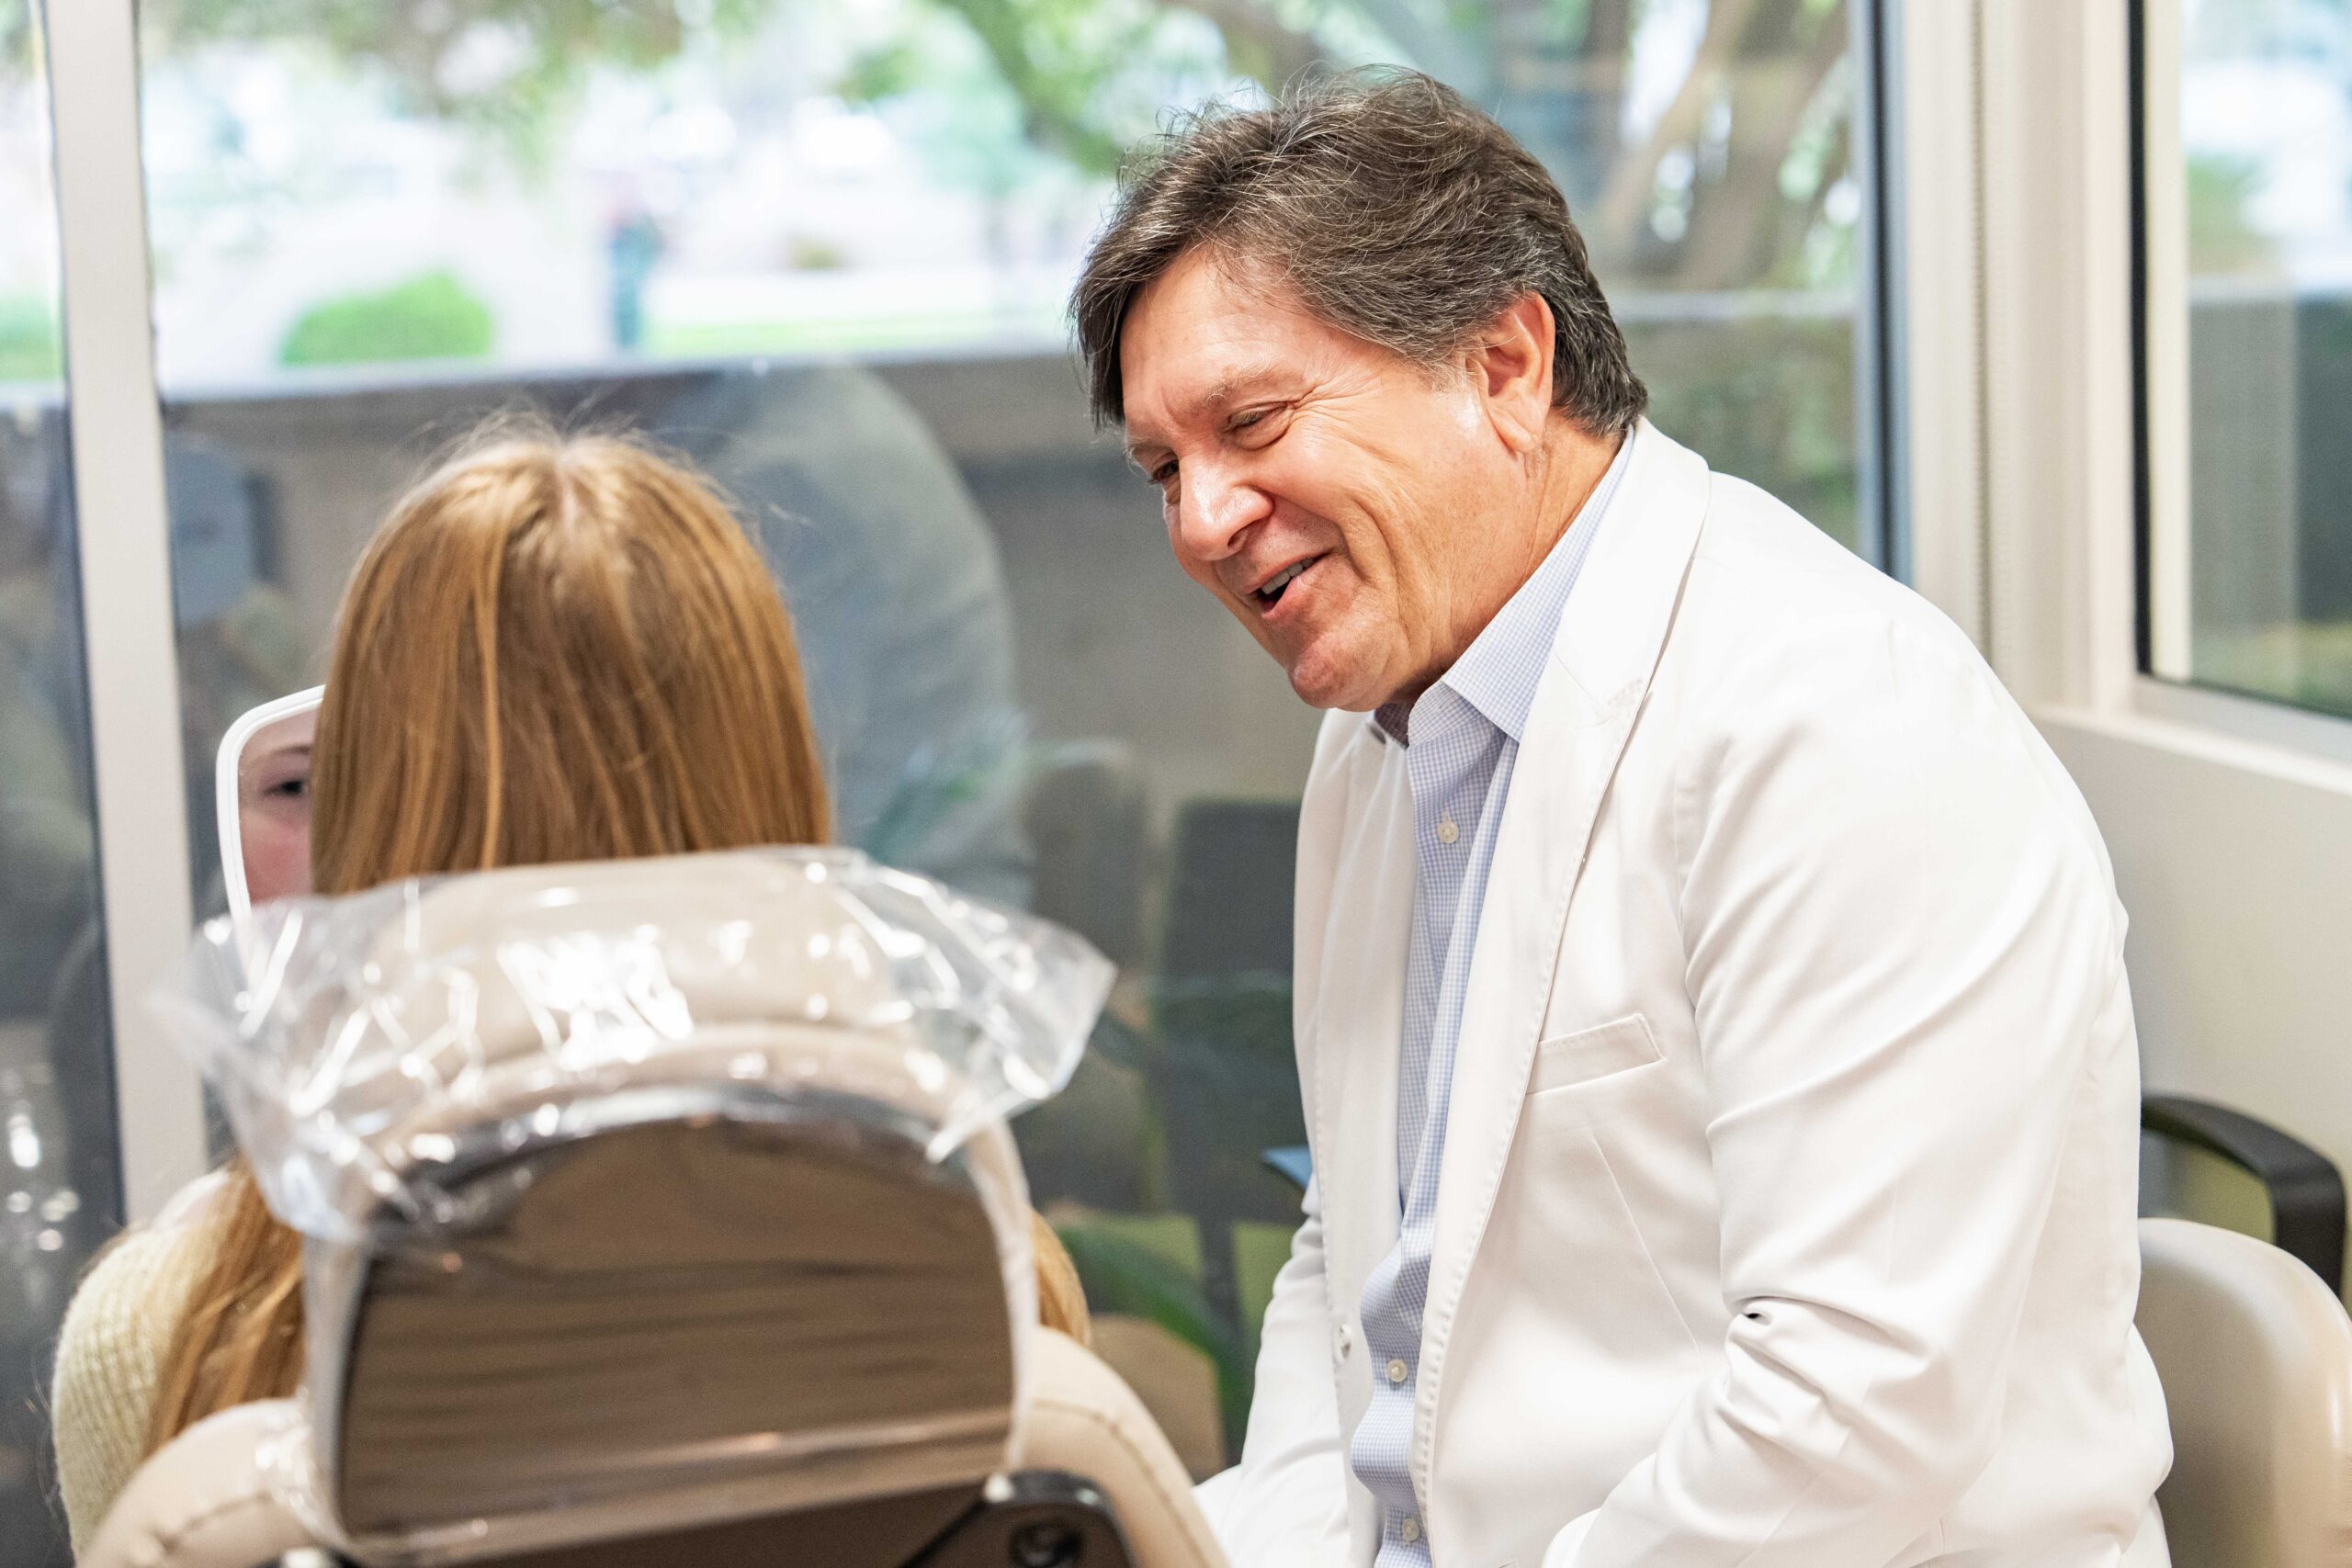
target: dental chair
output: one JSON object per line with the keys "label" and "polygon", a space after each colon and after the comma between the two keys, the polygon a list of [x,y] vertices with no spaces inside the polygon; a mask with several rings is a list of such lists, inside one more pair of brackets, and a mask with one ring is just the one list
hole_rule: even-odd
{"label": "dental chair", "polygon": [[2344,1568],[2352,1563],[2352,1324],[2342,1304],[2309,1268],[2278,1247],[2235,1232],[2177,1218],[2142,1219],[2143,1282],[2136,1322],[2165,1391],[2175,1449],[2174,1466],[2158,1497],[2177,1568]]}
{"label": "dental chair", "polygon": [[2141,1219],[2142,1291],[2136,1323],[2165,1392],[2175,1449],[2174,1466],[2158,1496],[2177,1568],[2352,1568],[2352,1324],[2340,1299],[2346,1221],[2346,1186],[2332,1161],[2282,1130],[2226,1106],[2152,1093],[2143,1100],[2143,1125],[2147,1134],[2219,1159],[2259,1183],[2270,1212],[2270,1242],[2180,1217]]}
{"label": "dental chair", "polygon": [[[1131,1391],[1079,1344],[1036,1325],[1025,1190],[1003,1111],[1057,1089],[1101,1000],[1039,1004],[1056,960],[1040,941],[849,854],[774,852],[501,872],[308,906],[310,928],[243,934],[238,962],[257,974],[210,1036],[243,1069],[207,1060],[276,1209],[306,1235],[307,1386],[296,1399],[241,1407],[190,1428],[143,1465],[80,1561],[88,1568],[251,1568],[304,1551],[355,1563],[496,1563],[514,1568],[805,1564],[808,1568],[1221,1568],[1183,1470]],[[332,980],[306,987],[282,977],[342,951]]]}

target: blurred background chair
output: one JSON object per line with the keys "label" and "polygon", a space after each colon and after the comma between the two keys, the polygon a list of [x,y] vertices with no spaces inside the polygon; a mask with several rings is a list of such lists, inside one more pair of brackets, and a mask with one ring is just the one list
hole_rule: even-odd
{"label": "blurred background chair", "polygon": [[[2143,1130],[2154,1142],[2146,1166],[2153,1179],[2143,1182],[2143,1212],[2164,1211],[2183,1203],[2244,1211],[2228,1188],[2197,1180],[2194,1166],[2182,1167],[2181,1152],[2215,1160],[2257,1183],[2271,1242],[2306,1265],[2335,1293],[2341,1294],[2346,1228],[2346,1198],[2343,1178],[2330,1159],[2278,1127],[2216,1103],[2178,1096],[2150,1094],[2143,1099]],[[2241,1212],[2229,1216],[2238,1229],[2253,1229],[2260,1221]],[[2245,1196],[2240,1182],[2235,1197]]]}
{"label": "blurred background chair", "polygon": [[1186,802],[1174,826],[1167,906],[1153,1002],[1149,1079],[1165,1116],[1170,1199],[1198,1224],[1201,1294],[1215,1321],[1233,1326],[1230,1372],[1221,1366],[1220,1398],[1231,1453],[1236,1453],[1248,1406],[1259,1323],[1298,1219],[1297,1195],[1261,1163],[1263,1147],[1304,1140],[1292,1031],[1293,913],[1298,801],[1210,798]]}

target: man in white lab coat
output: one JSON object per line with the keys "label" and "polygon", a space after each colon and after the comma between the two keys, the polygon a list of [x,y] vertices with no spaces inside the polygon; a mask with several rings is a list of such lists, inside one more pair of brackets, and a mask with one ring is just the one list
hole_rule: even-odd
{"label": "man in white lab coat", "polygon": [[1295,1041],[1317,1179],[1268,1314],[1243,1461],[1202,1495],[1238,1568],[2072,1568],[2167,1562],[2153,1495],[2170,1457],[2161,1391],[2134,1330],[2137,1072],[2120,912],[2099,835],[2073,784],[1965,637],[1927,604],[1657,430],[1557,188],[1503,131],[1425,77],[1350,76],[1182,127],[1126,184],[1074,301],[1096,406],[1159,490],[1178,560],[1246,626],[1327,717],[1304,803],[1297,883]]}

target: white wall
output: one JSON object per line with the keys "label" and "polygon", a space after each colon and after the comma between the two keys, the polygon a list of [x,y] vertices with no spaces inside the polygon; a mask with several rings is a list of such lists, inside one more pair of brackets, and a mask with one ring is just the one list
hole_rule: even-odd
{"label": "white wall", "polygon": [[2044,716],[2042,728],[2092,804],[2115,861],[2120,892],[2132,920],[2128,950],[2146,1077],[2152,1086],[2221,1100],[2279,1125],[2352,1169],[2352,767],[2246,745],[2194,727],[2062,713]]}

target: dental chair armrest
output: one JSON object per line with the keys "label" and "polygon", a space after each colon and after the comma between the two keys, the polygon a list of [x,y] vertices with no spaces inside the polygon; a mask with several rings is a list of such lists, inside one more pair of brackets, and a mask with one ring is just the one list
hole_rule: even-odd
{"label": "dental chair armrest", "polygon": [[77,1561],[80,1568],[253,1568],[317,1543],[276,1493],[275,1456],[285,1453],[288,1441],[299,1441],[305,1418],[293,1401],[280,1400],[237,1406],[197,1423],[149,1458],[135,1473]]}
{"label": "dental chair armrest", "polygon": [[2253,1175],[2263,1185],[2272,1210],[2274,1244],[2308,1266],[2335,1292],[2342,1291],[2346,1223],[2346,1190],[2337,1168],[2324,1155],[2267,1122],[2211,1102],[2176,1096],[2144,1095],[2141,1124],[2145,1131],[2205,1150]]}
{"label": "dental chair armrest", "polygon": [[1226,1568],[1227,1560],[1193,1496],[1191,1481],[1161,1430],[1124,1381],[1092,1353],[1057,1331],[1040,1327],[1028,1345],[1030,1393],[1013,1441],[1012,1461],[1019,1469],[1066,1472],[1089,1482],[1108,1499],[1137,1568]]}

